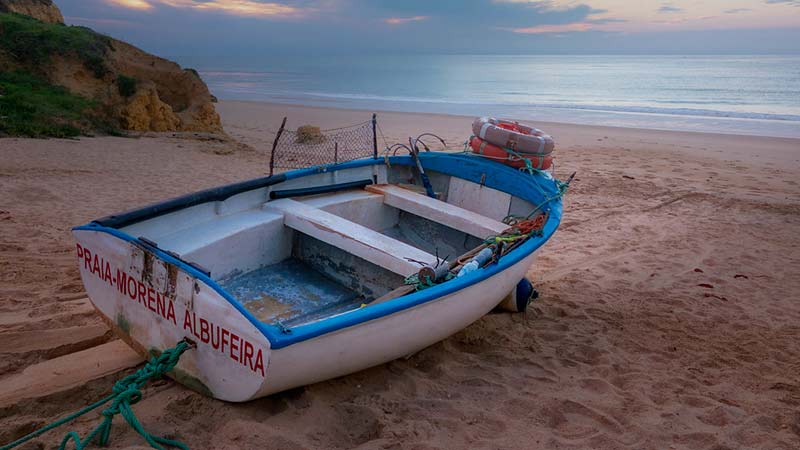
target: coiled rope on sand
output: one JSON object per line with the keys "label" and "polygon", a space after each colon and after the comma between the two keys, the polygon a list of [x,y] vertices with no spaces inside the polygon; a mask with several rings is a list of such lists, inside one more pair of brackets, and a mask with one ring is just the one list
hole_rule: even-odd
{"label": "coiled rope on sand", "polygon": [[101,412],[103,419],[101,423],[83,439],[74,431],[70,431],[64,436],[58,450],[65,450],[70,442],[74,442],[76,450],[84,450],[95,440],[99,446],[106,446],[109,442],[112,420],[119,413],[133,429],[154,449],[163,450],[167,447],[189,450],[188,446],[179,441],[153,435],[147,432],[139,421],[131,407],[143,398],[141,390],[148,381],[161,378],[173,369],[177,364],[182,354],[194,345],[185,340],[181,340],[175,347],[165,350],[161,354],[147,362],[144,367],[116,382],[112,390],[112,394],[65,417],[55,421],[29,434],[1,447],[0,450],[9,450],[33,439],[47,432],[94,410],[110,402],[110,406]]}

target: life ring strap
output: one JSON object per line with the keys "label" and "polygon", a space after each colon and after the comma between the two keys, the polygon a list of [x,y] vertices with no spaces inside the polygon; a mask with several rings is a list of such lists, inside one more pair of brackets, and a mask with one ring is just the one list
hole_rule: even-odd
{"label": "life ring strap", "polygon": [[477,136],[472,136],[468,142],[474,153],[486,158],[509,165],[513,167],[523,167],[520,164],[533,169],[540,170],[546,170],[550,168],[552,164],[552,158],[549,154],[545,155],[538,155],[522,153],[515,151],[511,149],[496,145],[486,141]]}

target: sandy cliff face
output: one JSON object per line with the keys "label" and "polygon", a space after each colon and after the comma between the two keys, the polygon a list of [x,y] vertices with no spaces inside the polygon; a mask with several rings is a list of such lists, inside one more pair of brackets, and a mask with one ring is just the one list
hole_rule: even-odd
{"label": "sandy cliff face", "polygon": [[200,131],[223,132],[220,119],[212,103],[212,97],[206,85],[194,70],[181,68],[178,64],[147,53],[129,44],[119,41],[113,40],[111,45],[112,49],[108,54],[108,64],[114,72],[136,79],[138,90],[133,96],[129,97],[122,109],[122,115],[128,120],[133,119],[139,125],[148,119],[139,113],[146,104],[146,111],[160,111],[165,107],[164,112],[152,117],[154,125],[148,129],[152,131]]}
{"label": "sandy cliff face", "polygon": [[146,88],[141,88],[120,108],[119,113],[123,128],[135,131],[157,131],[159,132],[176,130],[182,128],[182,121],[173,111],[171,107],[159,98],[157,90],[153,86]]}
{"label": "sandy cliff face", "polygon": [[58,7],[53,4],[52,0],[0,0],[0,12],[13,12],[30,16],[47,23],[64,23],[64,19]]}
{"label": "sandy cliff face", "polygon": [[[47,78],[52,84],[64,86],[72,92],[96,100],[98,112],[111,124],[125,130],[138,131],[182,131],[224,133],[221,122],[212,102],[213,97],[195,70],[181,68],[178,64],[150,54],[124,42],[96,34],[91,34],[97,37],[95,47],[101,47],[99,61],[88,63],[87,57],[72,51],[55,50],[48,58],[44,66],[26,61],[9,61],[8,67],[16,66],[31,70]],[[51,22],[62,22],[61,13],[50,0],[0,0],[0,9],[32,15],[36,19]],[[6,57],[0,52],[0,63]],[[85,29],[85,33],[94,33]],[[127,82],[127,86],[120,85]]]}

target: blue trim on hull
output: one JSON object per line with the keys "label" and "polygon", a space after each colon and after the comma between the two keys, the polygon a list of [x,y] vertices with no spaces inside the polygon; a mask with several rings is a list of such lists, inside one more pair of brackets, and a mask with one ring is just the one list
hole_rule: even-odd
{"label": "blue trim on hull", "polygon": [[[177,266],[182,270],[205,283],[231,304],[259,330],[270,341],[272,349],[278,349],[326,334],[386,316],[438,299],[486,280],[509,268],[534,252],[550,238],[558,227],[562,214],[562,203],[559,197],[549,203],[550,214],[541,237],[531,238],[502,258],[495,264],[433,287],[398,298],[392,301],[364,308],[313,323],[292,328],[290,333],[284,333],[277,327],[260,322],[231,295],[205,273],[161,250],[147,246],[147,250],[151,251],[164,261]],[[466,155],[429,152],[419,156],[424,168],[485,185],[531,202],[536,205],[558,194],[558,187],[553,179],[543,175],[528,175],[509,167],[477,157]],[[335,165],[296,170],[284,174],[286,181],[319,173],[375,165],[387,164],[385,159],[365,159]],[[117,229],[94,222],[72,229],[76,231],[90,231],[103,232],[139,246],[143,245],[135,238]],[[414,162],[410,156],[389,157],[389,165],[413,166]]]}

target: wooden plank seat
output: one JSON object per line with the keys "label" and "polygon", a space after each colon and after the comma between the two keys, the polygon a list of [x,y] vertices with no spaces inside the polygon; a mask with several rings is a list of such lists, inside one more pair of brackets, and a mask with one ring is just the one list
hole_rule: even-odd
{"label": "wooden plank seat", "polygon": [[457,206],[393,185],[381,184],[383,185],[369,185],[364,188],[370,192],[383,195],[385,204],[435,222],[440,223],[454,229],[482,239],[490,236],[499,234],[508,228],[508,225]]}
{"label": "wooden plank seat", "polygon": [[407,276],[418,271],[421,266],[414,260],[427,264],[436,264],[436,257],[430,254],[356,223],[314,207],[291,199],[281,199],[268,202],[267,208],[281,212],[284,216],[284,222],[286,226],[338,248],[402,276]]}

